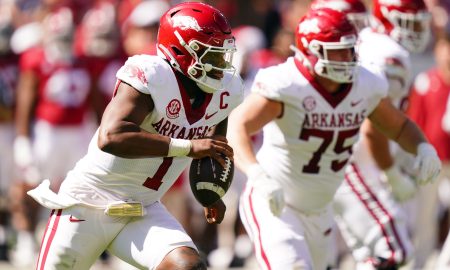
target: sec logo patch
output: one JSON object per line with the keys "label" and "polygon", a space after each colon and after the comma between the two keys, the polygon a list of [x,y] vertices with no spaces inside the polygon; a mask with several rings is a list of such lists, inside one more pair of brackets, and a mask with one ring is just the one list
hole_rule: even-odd
{"label": "sec logo patch", "polygon": [[179,113],[181,109],[181,103],[179,100],[175,99],[174,99],[170,101],[166,108],[166,114],[168,118],[173,119],[179,117]]}
{"label": "sec logo patch", "polygon": [[316,101],[314,97],[310,96],[307,96],[303,101],[303,106],[306,111],[309,112],[315,109],[316,105]]}

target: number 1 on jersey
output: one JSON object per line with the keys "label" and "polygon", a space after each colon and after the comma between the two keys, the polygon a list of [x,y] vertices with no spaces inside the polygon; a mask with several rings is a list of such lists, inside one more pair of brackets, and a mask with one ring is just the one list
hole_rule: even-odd
{"label": "number 1 on jersey", "polygon": [[148,177],[144,183],[142,185],[150,189],[157,191],[161,185],[164,176],[167,172],[173,161],[173,157],[164,157],[162,162],[155,173],[153,177]]}

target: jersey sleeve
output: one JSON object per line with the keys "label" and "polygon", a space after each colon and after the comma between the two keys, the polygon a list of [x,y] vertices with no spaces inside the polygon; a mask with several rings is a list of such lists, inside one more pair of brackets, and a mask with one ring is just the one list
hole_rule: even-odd
{"label": "jersey sleeve", "polygon": [[125,63],[118,71],[116,75],[117,79],[122,81],[128,84],[137,90],[145,94],[150,94],[149,84],[149,80],[152,80],[155,76],[155,69],[149,62],[145,61],[148,60],[146,56],[142,55],[137,55],[129,58]]}
{"label": "jersey sleeve", "polygon": [[282,72],[278,72],[278,66],[276,66],[263,69],[259,70],[255,77],[255,79],[252,85],[251,90],[252,93],[256,93],[268,99],[277,101],[281,102],[285,102],[289,100],[288,95],[283,91],[288,85],[285,79],[283,83],[283,79],[278,76],[282,76]]}
{"label": "jersey sleeve", "polygon": [[19,63],[19,67],[21,72],[30,71],[36,71],[38,68],[42,59],[42,55],[41,51],[36,48],[32,48],[24,52],[20,57]]}
{"label": "jersey sleeve", "polygon": [[363,76],[368,80],[365,81],[366,85],[370,85],[370,91],[367,93],[372,96],[370,97],[371,102],[369,108],[370,113],[376,108],[382,99],[388,96],[389,83],[383,71],[379,68],[374,67],[369,70],[367,69],[363,72],[367,73],[367,76]]}

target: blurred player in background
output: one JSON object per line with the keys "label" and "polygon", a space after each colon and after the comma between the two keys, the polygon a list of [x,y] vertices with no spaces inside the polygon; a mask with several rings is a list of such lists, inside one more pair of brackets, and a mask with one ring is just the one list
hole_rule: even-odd
{"label": "blurred player in background", "polygon": [[[47,180],[28,193],[43,205],[53,210],[43,239],[37,267],[41,269],[89,269],[101,253],[106,250],[139,269],[207,269],[191,239],[160,202],[161,198],[193,158],[212,157],[224,165],[224,156],[233,157],[233,151],[225,139],[228,113],[240,103],[243,95],[242,84],[231,63],[235,47],[230,25],[225,17],[216,9],[208,5],[199,3],[182,3],[168,10],[161,18],[157,44],[158,56],[142,55],[130,57],[117,73],[117,83],[113,98],[106,108],[99,128],[92,139],[87,153],[68,174],[57,195],[51,191]],[[226,205],[220,200],[209,207],[203,209],[208,223],[217,224],[223,220]]]}
{"label": "blurred player in background", "polygon": [[122,30],[124,38],[123,39],[123,45],[125,52],[128,56],[143,54],[156,55],[156,46],[159,23],[160,18],[170,7],[166,0],[153,0],[151,1],[143,1],[136,6],[132,11],[130,15],[123,25]]}
{"label": "blurred player in background", "polygon": [[86,61],[92,82],[92,87],[95,91],[93,96],[93,103],[98,104],[96,115],[100,123],[101,115],[104,109],[111,99],[115,83],[115,74],[125,61],[126,58],[121,46],[121,40],[120,31],[118,31],[117,14],[116,9],[113,3],[109,1],[97,1],[86,12],[76,30],[74,43],[76,55]]}
{"label": "blurred player in background", "polygon": [[[31,263],[34,259],[32,247],[22,250],[21,239],[35,238],[29,233],[34,231],[38,221],[40,211],[31,202],[27,202],[28,196],[21,195],[23,191],[35,186],[42,177],[52,179],[52,188],[57,190],[63,178],[87,149],[89,138],[93,132],[87,116],[91,106],[91,82],[86,63],[77,58],[73,52],[73,35],[75,28],[73,13],[70,8],[62,6],[54,10],[46,16],[41,25],[43,33],[41,44],[31,48],[22,54],[20,60],[20,74],[17,90],[16,125],[16,137],[14,141],[14,156],[15,162],[21,173],[19,177],[23,181],[18,183],[12,191],[14,202],[11,207],[14,220],[18,230],[18,243],[17,252],[26,258],[19,259]],[[32,240],[24,240],[25,243],[32,243]],[[28,253],[23,252],[28,249]]]}
{"label": "blurred player in background", "polygon": [[[405,212],[400,204],[412,198],[416,191],[416,185],[424,183],[413,180],[410,175],[415,176],[413,169],[414,164],[404,164],[400,160],[413,160],[393,142],[389,143],[388,138],[381,133],[367,120],[362,127],[361,140],[354,146],[354,156],[346,171],[344,183],[337,193],[335,207],[338,223],[344,239],[351,250],[358,268],[371,267],[383,269],[405,264],[412,257],[413,247],[409,234]],[[381,69],[386,76],[389,84],[388,97],[391,103],[400,110],[404,110],[409,93],[409,89],[412,73],[409,52],[421,52],[426,46],[430,33],[430,16],[422,0],[405,0],[394,2],[375,0],[373,13],[376,27],[361,29],[358,53],[361,64],[369,68]],[[350,20],[355,21],[355,25],[364,25],[368,20],[367,12],[362,2],[358,0],[322,0],[317,2],[345,11]],[[407,168],[409,174],[404,173]]]}
{"label": "blurred player in background", "polygon": [[[446,120],[446,115],[450,116],[450,107],[446,101],[450,99],[450,23],[448,23],[437,32],[437,38],[434,50],[434,58],[436,62],[436,66],[418,75],[415,80],[412,90],[408,110],[408,114],[422,129],[432,145],[436,148],[438,154],[443,164],[441,173],[439,177],[440,182],[425,193],[420,195],[424,196],[422,201],[426,204],[434,219],[437,219],[439,203],[437,198],[441,198],[441,204],[448,207],[449,199],[448,189],[444,188],[450,184],[450,128],[445,126]],[[447,239],[441,252],[436,264],[435,269],[450,269],[450,235]],[[434,234],[433,243],[437,242],[436,228],[429,228]],[[450,125],[450,117],[446,124]],[[430,248],[435,248],[438,246],[433,246]]]}
{"label": "blurred player in background", "polygon": [[[296,31],[296,56],[277,66],[261,70],[256,76],[251,95],[231,114],[228,138],[235,151],[235,164],[248,175],[248,182],[241,200],[241,217],[254,243],[255,253],[261,269],[325,269],[330,265],[331,233],[333,222],[331,204],[336,191],[344,177],[344,169],[352,153],[352,145],[358,140],[359,128],[366,117],[384,134],[397,142],[407,151],[415,154],[419,165],[419,181],[432,182],[439,172],[440,162],[433,147],[427,143],[422,133],[407,117],[394,107],[386,97],[388,86],[384,75],[357,65],[355,49],[357,38],[357,30],[346,18],[346,14],[330,9],[310,10],[300,21]],[[256,156],[253,151],[250,136],[262,128],[264,133],[263,145]]]}
{"label": "blurred player in background", "polygon": [[9,41],[14,30],[12,18],[12,2],[2,1],[0,4],[0,260],[8,260],[8,245],[7,241],[9,236],[8,231],[9,223],[8,204],[8,191],[13,178],[14,172],[13,167],[12,146],[14,139],[14,118],[15,88],[17,83],[18,73],[18,57],[12,52]]}

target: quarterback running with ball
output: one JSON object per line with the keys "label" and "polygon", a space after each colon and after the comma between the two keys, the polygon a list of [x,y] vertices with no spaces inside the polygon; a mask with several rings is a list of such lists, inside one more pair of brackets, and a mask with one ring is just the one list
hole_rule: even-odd
{"label": "quarterback running with ball", "polygon": [[[52,211],[42,243],[37,269],[89,269],[102,252],[106,250],[139,269],[207,269],[193,242],[182,227],[160,202],[161,197],[172,185],[193,158],[212,157],[224,165],[224,156],[233,158],[233,150],[227,143],[225,137],[228,114],[241,102],[243,93],[241,79],[237,76],[231,62],[235,46],[229,23],[222,13],[209,5],[194,2],[180,4],[168,10],[161,18],[157,44],[158,56],[140,55],[130,57],[117,73],[117,83],[113,98],[105,110],[100,126],[90,144],[88,152],[68,174],[57,195],[48,188],[48,181],[44,181],[40,186],[29,192],[32,197]],[[220,199],[217,203],[205,208],[205,216],[209,223],[221,223],[226,207]]]}

